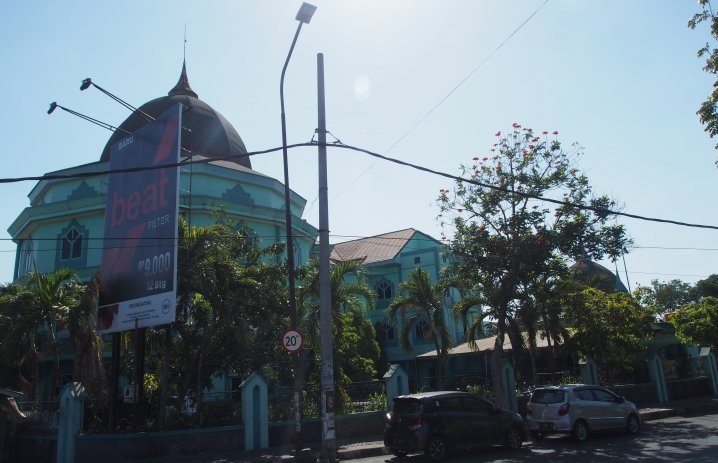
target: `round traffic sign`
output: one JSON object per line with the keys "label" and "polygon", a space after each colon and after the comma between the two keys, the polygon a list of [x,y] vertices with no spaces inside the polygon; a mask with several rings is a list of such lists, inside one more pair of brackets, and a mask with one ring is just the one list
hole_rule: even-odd
{"label": "round traffic sign", "polygon": [[283,348],[289,352],[295,352],[300,350],[303,346],[303,338],[301,334],[294,328],[289,328],[282,336],[281,341]]}

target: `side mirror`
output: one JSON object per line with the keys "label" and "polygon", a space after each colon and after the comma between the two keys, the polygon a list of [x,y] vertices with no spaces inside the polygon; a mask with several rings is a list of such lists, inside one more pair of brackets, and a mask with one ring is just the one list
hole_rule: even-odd
{"label": "side mirror", "polygon": [[622,396],[618,396],[616,399],[616,402],[620,404],[620,403],[624,403],[626,399]]}

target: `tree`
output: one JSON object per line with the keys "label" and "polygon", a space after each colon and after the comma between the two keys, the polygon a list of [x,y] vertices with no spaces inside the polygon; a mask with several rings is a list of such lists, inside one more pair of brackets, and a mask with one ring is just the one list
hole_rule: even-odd
{"label": "tree", "polygon": [[698,295],[694,288],[689,284],[677,279],[666,282],[660,282],[657,280],[652,280],[650,288],[640,288],[635,292],[640,299],[642,304],[647,305],[654,308],[656,312],[660,315],[675,311],[690,303],[696,302]]}
{"label": "tree", "polygon": [[11,284],[2,288],[0,299],[0,311],[5,315],[6,335],[8,345],[18,349],[15,363],[18,373],[18,381],[30,399],[34,399],[37,392],[38,370],[41,357],[51,355],[53,359],[52,389],[44,399],[48,400],[52,399],[59,386],[59,346],[56,334],[59,323],[65,324],[69,315],[79,302],[80,287],[76,284],[74,271],[66,268],[61,268],[51,273],[32,272],[27,275],[24,282]]}
{"label": "tree", "polygon": [[[705,126],[705,130],[712,139],[718,134],[718,112],[716,106],[718,103],[718,80],[716,80],[710,93],[706,99],[701,105],[697,113],[701,122]],[[710,0],[697,0],[701,8],[701,12],[694,15],[688,23],[689,28],[694,29],[700,24],[704,22],[709,22],[710,37],[713,41],[718,40],[718,18],[714,12],[711,5]],[[711,46],[707,41],[705,46],[699,49],[697,54],[699,58],[705,57],[705,65],[703,69],[707,72],[713,75],[718,75],[718,48]]]}
{"label": "tree", "polygon": [[706,278],[697,282],[695,286],[696,297],[706,297],[710,296],[714,297],[718,297],[718,275],[714,274]]}
{"label": "tree", "polygon": [[[441,190],[438,201],[442,226],[452,228],[453,234],[449,247],[455,262],[451,271],[472,284],[483,301],[484,317],[491,317],[496,323],[498,333],[492,354],[491,369],[494,390],[501,403],[505,400],[504,387],[500,372],[504,341],[529,295],[535,282],[552,278],[557,272],[556,265],[565,267],[565,259],[617,257],[631,245],[622,225],[609,225],[614,214],[609,210],[616,205],[607,196],[594,196],[587,178],[573,165],[582,148],[575,144],[570,152],[565,152],[556,137],[558,133],[537,135],[530,129],[514,123],[509,134],[496,133],[497,141],[486,157],[475,157],[470,167],[461,167],[462,179],[457,181],[453,193],[447,189]],[[557,202],[547,202],[541,198],[550,198]]]}
{"label": "tree", "polygon": [[636,357],[636,353],[645,351],[645,343],[652,335],[650,324],[655,318],[655,311],[650,307],[644,307],[627,293],[619,292],[609,294],[594,288],[589,288],[576,295],[567,311],[572,333],[572,342],[580,353],[595,360],[607,373],[609,383],[613,383],[613,371],[617,368],[630,368],[630,360]]}
{"label": "tree", "polygon": [[709,296],[696,303],[684,307],[671,314],[668,321],[675,326],[677,337],[683,342],[689,344],[697,344],[703,346],[718,346],[718,298]]}
{"label": "tree", "polygon": [[[232,370],[243,376],[286,358],[279,344],[282,332],[289,326],[288,315],[285,308],[286,288],[285,268],[279,262],[284,246],[280,243],[264,248],[244,230],[235,230],[233,224],[221,221],[208,227],[189,227],[182,221],[179,229],[178,294],[177,321],[173,324],[175,335],[170,339],[172,354],[171,382],[179,385],[178,394],[184,394],[193,388],[197,393],[210,386],[213,375]],[[156,359],[154,368],[158,369],[157,365],[162,360]]]}
{"label": "tree", "polygon": [[401,314],[401,327],[399,335],[399,342],[402,347],[409,352],[414,352],[410,339],[412,332],[419,326],[423,326],[423,333],[433,341],[437,357],[437,373],[440,389],[443,385],[443,374],[444,366],[448,358],[448,351],[452,346],[452,340],[445,321],[443,298],[446,287],[441,281],[433,284],[427,271],[418,266],[410,272],[406,281],[401,282],[399,289],[399,295],[392,299],[386,310],[387,318],[395,323],[399,321],[398,315]]}
{"label": "tree", "polygon": [[80,296],[79,303],[69,312],[65,321],[65,326],[68,330],[74,350],[73,365],[73,380],[82,383],[86,388],[90,396],[94,399],[101,399],[105,396],[106,388],[105,375],[103,367],[103,341],[94,328],[99,295],[99,273],[96,273],[86,285],[81,285],[77,292]]}
{"label": "tree", "polygon": [[[376,363],[380,357],[379,347],[374,334],[374,329],[366,315],[368,309],[373,308],[376,298],[376,294],[373,288],[369,285],[365,267],[360,259],[332,262],[329,279],[331,298],[331,310],[334,351],[334,376],[338,389],[338,409],[342,408],[348,399],[347,387],[351,382],[371,380],[376,374]],[[320,351],[320,265],[318,259],[313,258],[299,271],[299,279],[302,283],[298,290],[298,307],[307,344],[317,355]],[[318,382],[319,372],[315,370],[313,380]]]}

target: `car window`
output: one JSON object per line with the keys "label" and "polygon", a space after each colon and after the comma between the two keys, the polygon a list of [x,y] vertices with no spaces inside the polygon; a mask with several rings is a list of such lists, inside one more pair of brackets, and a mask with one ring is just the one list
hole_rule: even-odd
{"label": "car window", "polygon": [[615,402],[616,396],[608,391],[607,390],[594,388],[592,391],[594,395],[598,401],[607,402]]}
{"label": "car window", "polygon": [[439,400],[439,410],[444,411],[461,411],[462,407],[459,398],[447,398]]}
{"label": "car window", "polygon": [[461,404],[463,409],[468,412],[475,413],[487,413],[491,411],[492,405],[489,403],[479,399],[466,397],[462,399]]}
{"label": "car window", "polygon": [[595,400],[593,395],[590,389],[578,389],[574,390],[574,395],[580,400],[592,401]]}
{"label": "car window", "polygon": [[552,404],[561,403],[565,401],[565,391],[561,390],[534,390],[531,397],[530,401],[534,403],[547,404]]}
{"label": "car window", "polygon": [[418,400],[408,399],[398,399],[394,400],[393,413],[400,416],[418,414],[420,407],[420,403]]}

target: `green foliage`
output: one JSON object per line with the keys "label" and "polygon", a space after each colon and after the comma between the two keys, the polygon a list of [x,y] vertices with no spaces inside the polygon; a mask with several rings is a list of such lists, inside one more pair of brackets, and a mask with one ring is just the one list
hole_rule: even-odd
{"label": "green foliage", "polygon": [[[333,355],[335,391],[335,407],[337,411],[351,408],[351,400],[344,389],[352,382],[371,380],[377,375],[376,364],[380,356],[379,347],[374,334],[374,329],[366,314],[367,310],[373,307],[376,297],[374,290],[368,283],[366,269],[360,260],[333,261],[329,277],[334,351]],[[298,307],[305,340],[305,347],[312,350],[317,358],[321,352],[320,333],[320,267],[318,259],[311,259],[309,263],[297,273],[300,284],[297,294]],[[308,382],[319,384],[321,362],[318,358],[309,373]]]}
{"label": "green foliage", "polygon": [[178,298],[177,317],[170,340],[166,339],[162,331],[148,332],[155,338],[147,342],[157,347],[151,350],[148,361],[151,371],[161,371],[164,353],[169,351],[171,362],[169,384],[178,384],[177,389],[181,395],[190,389],[200,391],[210,386],[213,375],[231,370],[244,377],[268,364],[278,365],[277,372],[286,372],[278,381],[286,384],[291,382],[288,367],[290,360],[279,344],[280,335],[289,325],[286,303],[286,269],[279,261],[283,251],[281,244],[264,247],[245,230],[236,228],[235,224],[221,220],[211,226],[189,228],[185,222],[180,222],[178,260]]}
{"label": "green foliage", "polygon": [[400,294],[392,299],[386,310],[386,315],[388,320],[401,328],[399,334],[399,342],[402,348],[409,352],[413,352],[413,347],[410,340],[411,334],[419,324],[426,324],[424,331],[426,337],[432,340],[437,354],[437,369],[440,385],[443,383],[443,367],[448,358],[448,351],[452,346],[453,341],[447,327],[444,314],[443,295],[447,288],[442,280],[433,284],[427,271],[418,266],[410,272],[407,279],[400,284],[399,290]]}
{"label": "green foliage", "polygon": [[[31,399],[35,399],[38,366],[40,357],[48,357],[53,359],[53,376],[59,379],[59,364],[60,360],[59,343],[56,334],[58,326],[64,326],[70,322],[71,315],[79,305],[83,287],[76,282],[76,276],[73,270],[66,268],[61,268],[51,273],[32,272],[26,275],[23,281],[2,286],[0,290],[0,330],[2,338],[0,353],[6,363],[15,367],[18,374],[17,383]],[[59,390],[59,384],[55,384],[51,390]],[[43,397],[42,400],[51,400],[55,397]]]}
{"label": "green foliage", "polygon": [[495,392],[491,388],[487,388],[482,385],[468,385],[466,388],[467,391],[481,396],[490,400],[495,400]]}
{"label": "green foliage", "polygon": [[[487,155],[475,157],[471,166],[461,168],[464,180],[457,182],[453,190],[441,189],[438,200],[442,226],[454,234],[449,246],[454,263],[451,267],[452,278],[465,296],[474,297],[482,306],[482,314],[458,313],[474,317],[468,321],[467,339],[479,333],[477,327],[487,316],[496,322],[499,341],[492,358],[492,372],[497,376],[505,336],[520,329],[518,321],[521,311],[546,311],[546,301],[537,299],[538,294],[550,294],[552,285],[566,272],[565,261],[569,259],[615,257],[626,251],[631,244],[622,225],[613,224],[611,210],[616,204],[608,197],[594,195],[587,179],[575,165],[582,148],[576,144],[565,152],[556,132],[536,134],[532,129],[513,124],[511,131],[505,134],[496,132],[497,140]],[[558,319],[556,314],[522,316],[525,320]],[[548,203],[539,198],[560,198],[561,204]],[[510,340],[521,344],[521,339],[514,335]],[[502,388],[501,380],[495,382],[495,388]]]}
{"label": "green foliage", "polygon": [[388,409],[387,397],[385,393],[381,392],[374,392],[369,395],[365,409],[367,411],[380,411]]}
{"label": "green foliage", "polygon": [[589,288],[576,295],[566,312],[573,327],[572,341],[578,352],[585,356],[593,358],[599,365],[607,369],[610,376],[612,368],[628,368],[631,360],[641,355],[645,349],[645,343],[652,335],[649,324],[656,318],[653,308],[642,306],[628,294],[619,292],[608,294],[593,288]]}
{"label": "green foliage", "polygon": [[[700,106],[697,113],[701,122],[705,126],[705,130],[712,139],[718,134],[718,113],[717,109],[718,97],[718,80],[714,83],[713,88],[706,99]],[[697,13],[689,20],[688,25],[689,29],[694,29],[704,22],[708,23],[710,39],[714,44],[718,37],[718,20],[711,6],[710,0],[699,0],[698,2],[702,12]],[[698,58],[705,58],[705,63],[703,69],[708,73],[714,75],[718,75],[718,49],[707,41],[704,46],[699,49],[697,53]]]}
{"label": "green foliage", "polygon": [[718,275],[714,274],[706,278],[697,282],[695,286],[695,291],[699,297],[718,297]]}
{"label": "green foliage", "polygon": [[675,311],[688,304],[696,301],[699,296],[693,287],[689,284],[676,279],[666,282],[660,282],[657,280],[652,280],[650,288],[639,288],[633,294],[640,299],[641,304],[652,307],[659,314],[663,314]]}
{"label": "green foliage", "polygon": [[696,344],[702,346],[718,346],[718,298],[709,296],[697,303],[691,304],[673,313],[668,320],[676,329],[676,335],[683,342],[689,344]]}

